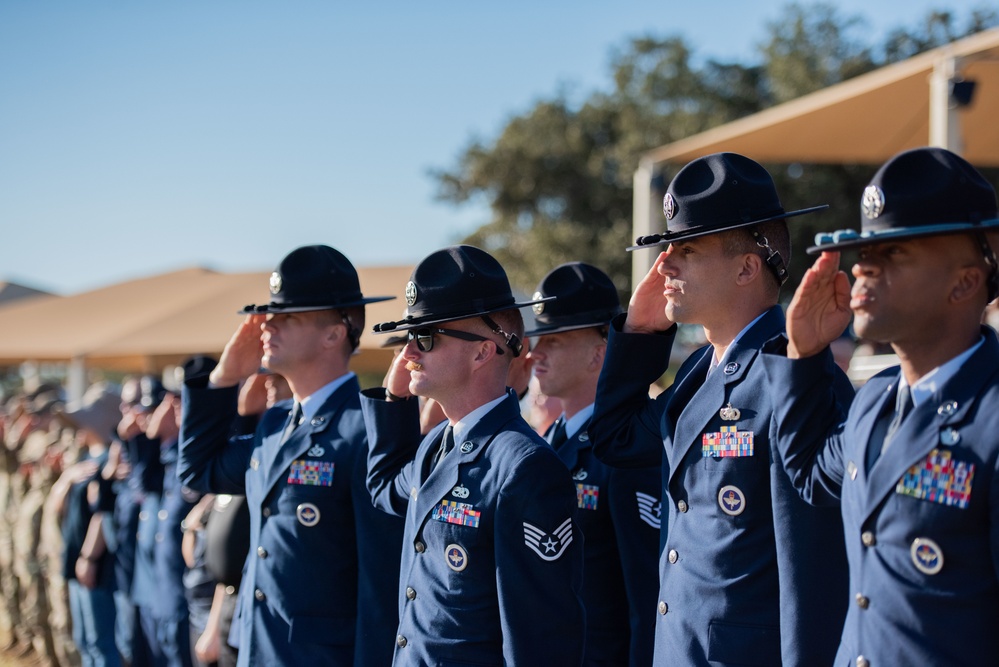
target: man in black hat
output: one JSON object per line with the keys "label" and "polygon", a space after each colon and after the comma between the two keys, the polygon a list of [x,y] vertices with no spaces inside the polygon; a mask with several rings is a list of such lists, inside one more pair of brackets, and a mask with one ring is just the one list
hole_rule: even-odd
{"label": "man in black hat", "polygon": [[[248,316],[226,346],[218,364],[210,374],[185,380],[179,475],[186,485],[202,492],[245,494],[251,517],[251,543],[240,590],[239,623],[230,636],[239,643],[238,665],[385,665],[391,660],[396,613],[394,575],[398,571],[402,522],[375,509],[365,487],[367,444],[360,410],[357,377],[349,371],[349,359],[357,347],[364,324],[364,305],[392,297],[364,298],[355,269],[345,256],[326,245],[300,247],[285,257],[270,278],[271,302],[243,309]],[[228,437],[236,416],[239,384],[262,366],[285,377],[295,399],[278,403],[263,414],[252,438]]]}
{"label": "man in black hat", "polygon": [[609,320],[622,312],[615,285],[601,269],[581,261],[556,267],[540,281],[534,299],[556,297],[555,301],[535,304],[535,328],[525,335],[539,337],[530,353],[541,392],[560,401],[562,413],[545,436],[571,472],[576,485],[580,527],[585,536],[583,597],[587,621],[584,665],[652,665],[655,619],[650,612],[656,603],[658,549],[661,523],[660,464],[634,469],[611,468],[595,457],[588,431],[599,374],[603,364]]}
{"label": "man in black hat", "polygon": [[[362,403],[370,446],[368,487],[378,508],[406,518],[399,592],[400,619],[393,665],[455,664],[580,665],[583,649],[584,617],[579,595],[582,573],[582,536],[577,523],[576,494],[570,475],[556,455],[522,418],[516,395],[506,385],[510,360],[522,354],[523,321],[518,308],[543,301],[515,302],[505,271],[491,255],[472,246],[455,246],[432,253],[418,264],[406,289],[408,313],[402,320],[375,325],[376,332],[406,331],[410,339],[391,367],[384,389],[364,391]],[[421,440],[418,402],[413,395],[436,399],[448,418]]]}
{"label": "man in black hat", "polygon": [[[669,513],[660,560],[655,654],[656,662],[680,665],[729,664],[830,665],[845,613],[846,567],[840,520],[835,511],[810,507],[799,498],[774,452],[781,430],[770,384],[758,359],[763,343],[784,333],[784,317],[777,300],[791,250],[785,219],[823,207],[785,212],[768,171],[752,160],[737,154],[721,153],[694,160],[676,174],[663,201],[668,231],[638,240],[639,246],[669,244],[633,294],[627,314],[613,319],[590,432],[597,455],[612,466],[663,464],[663,502]],[[679,368],[672,386],[653,400],[648,397],[648,387],[666,371],[677,322],[702,325],[709,344],[691,355]],[[853,392],[843,372],[834,375],[840,396],[847,402]],[[814,547],[806,559],[798,552],[802,543]],[[822,358],[833,369],[832,356]]]}
{"label": "man in black hat", "polygon": [[[766,370],[790,380],[774,387],[785,429],[795,437],[781,440],[781,454],[803,496],[815,503],[841,503],[851,577],[849,610],[836,664],[946,664],[995,665],[999,642],[994,620],[999,617],[999,392],[999,343],[993,330],[980,324],[985,308],[999,290],[995,252],[999,219],[994,188],[965,160],[941,148],[921,148],[898,154],[882,166],[862,195],[861,233],[852,230],[820,235],[811,251],[822,253],[801,284],[788,311],[788,355],[764,354]],[[826,385],[828,374],[817,358],[852,316],[858,336],[891,345],[902,363],[873,377],[860,389],[845,421],[837,418]],[[852,293],[846,274],[838,270],[840,249],[858,248]]]}

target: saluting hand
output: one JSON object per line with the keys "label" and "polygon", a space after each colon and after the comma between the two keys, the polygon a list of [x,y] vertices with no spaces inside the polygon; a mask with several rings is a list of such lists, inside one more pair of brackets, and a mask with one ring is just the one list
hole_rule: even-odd
{"label": "saluting hand", "polygon": [[409,389],[411,377],[410,371],[407,367],[408,362],[401,350],[394,358],[384,379],[383,384],[389,394],[402,398],[407,398],[412,395]]}
{"label": "saluting hand", "polygon": [[630,300],[626,320],[623,330],[627,333],[652,333],[665,331],[674,324],[666,314],[667,299],[664,293],[665,289],[665,279],[659,272],[659,267],[667,256],[667,252],[661,252],[649,271],[637,286]]}
{"label": "saluting hand", "polygon": [[248,315],[226,345],[215,369],[211,372],[210,381],[215,387],[229,387],[234,386],[259,370],[263,353],[263,344],[261,338],[261,326],[267,316],[260,314]]}
{"label": "saluting hand", "polygon": [[824,251],[805,274],[787,310],[786,329],[789,340],[787,354],[789,358],[800,358],[814,356],[843,333],[850,321],[852,312],[850,308],[850,285],[846,273],[838,269],[840,256],[838,252]]}

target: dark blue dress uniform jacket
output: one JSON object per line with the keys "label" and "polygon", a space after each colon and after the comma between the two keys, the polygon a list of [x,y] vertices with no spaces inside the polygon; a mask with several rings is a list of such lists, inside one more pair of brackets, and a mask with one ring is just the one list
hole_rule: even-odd
{"label": "dark blue dress uniform jacket", "polygon": [[661,523],[660,464],[651,467],[634,469],[613,468],[601,462],[594,454],[587,423],[555,451],[569,470],[576,484],[579,524],[584,536],[584,577],[582,595],[587,621],[584,665],[650,666],[652,662],[655,626],[654,612],[657,600],[659,539]]}
{"label": "dark blue dress uniform jacket", "polygon": [[779,392],[789,438],[781,442],[787,468],[805,497],[819,504],[840,499],[850,568],[849,610],[836,665],[996,665],[999,661],[999,375],[999,344],[992,329],[983,328],[985,342],[952,378],[906,416],[887,449],[866,473],[865,457],[874,424],[884,411],[893,411],[900,370],[892,367],[869,380],[858,392],[845,423],[836,424],[823,367],[813,359],[791,361],[782,356],[764,354],[766,369],[791,379]]}
{"label": "dark blue dress uniform jacket", "polygon": [[[367,447],[356,378],[347,381],[334,392],[310,422],[302,423],[282,446],[281,438],[290,418],[291,400],[277,405],[263,414],[253,439],[226,439],[236,414],[237,388],[206,389],[206,377],[189,380],[184,388],[179,475],[186,485],[204,492],[245,494],[250,512],[251,543],[240,591],[239,666],[273,667],[279,665],[382,666],[390,663],[396,620],[394,577],[398,571],[402,522],[373,508],[364,484]],[[294,483],[311,474],[317,483]]]}
{"label": "dark blue dress uniform jacket", "polygon": [[385,402],[382,389],[364,391],[362,406],[369,436],[369,489],[378,508],[406,518],[399,586],[399,624],[394,665],[487,666],[577,666],[581,664],[584,636],[584,616],[579,594],[582,579],[583,537],[578,528],[575,491],[568,472],[551,449],[520,416],[519,404],[512,393],[482,418],[431,473],[430,466],[442,439],[445,421],[420,441],[418,401]]}
{"label": "dark blue dress uniform jacket", "polygon": [[[597,455],[610,465],[649,465],[659,461],[663,451],[664,506],[670,511],[661,558],[655,653],[657,663],[673,665],[828,665],[833,658],[846,611],[847,570],[840,519],[834,510],[806,505],[792,486],[775,447],[778,430],[772,388],[758,359],[764,342],[783,333],[784,317],[779,307],[773,307],[730,347],[724,364],[707,375],[713,352],[710,346],[692,354],[681,366],[671,387],[652,401],[647,388],[665,372],[676,328],[662,335],[623,334],[623,315],[613,321],[590,431]],[[752,455],[703,455],[712,442],[731,437],[753,442]],[[838,384],[846,402],[852,395],[852,389],[841,371]],[[737,419],[723,407],[739,410]]]}

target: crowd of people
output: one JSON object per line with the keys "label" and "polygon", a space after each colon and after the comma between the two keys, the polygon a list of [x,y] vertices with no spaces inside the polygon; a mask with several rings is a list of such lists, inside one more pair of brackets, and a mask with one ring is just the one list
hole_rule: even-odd
{"label": "crowd of people", "polygon": [[[999,615],[999,476],[999,410],[999,340],[985,312],[999,294],[999,215],[995,190],[967,161],[944,149],[920,148],[896,155],[876,171],[860,198],[861,228],[820,235],[808,253],[819,255],[785,311],[778,302],[791,252],[788,225],[824,206],[787,211],[767,170],[746,156],[726,152],[698,158],[676,173],[664,198],[665,231],[639,238],[630,250],[661,249],[624,309],[611,278],[591,263],[571,262],[552,268],[529,300],[517,301],[503,267],[487,251],[463,244],[431,252],[412,271],[401,319],[370,326],[398,350],[381,386],[363,388],[349,366],[366,326],[365,305],[390,298],[363,294],[349,258],[325,244],[297,248],[283,258],[269,279],[270,301],[250,307],[218,359],[192,357],[171,382],[144,377],[93,385],[78,403],[63,404],[59,387],[39,386],[7,400],[1,423],[5,464],[0,472],[0,624],[8,651],[51,666],[339,665],[798,665],[995,664],[999,643],[989,626]],[[855,388],[837,350],[848,328],[871,344],[890,347],[900,362]],[[702,326],[707,343],[684,359],[672,359],[678,323]],[[853,286],[839,266],[841,249],[857,249]],[[680,365],[670,387],[650,392],[672,361]],[[520,309],[535,313],[528,327]]]}

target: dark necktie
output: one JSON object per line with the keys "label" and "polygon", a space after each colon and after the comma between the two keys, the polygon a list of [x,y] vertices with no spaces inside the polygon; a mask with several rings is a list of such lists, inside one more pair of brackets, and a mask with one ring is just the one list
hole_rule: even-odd
{"label": "dark necktie", "polygon": [[434,469],[440,465],[446,455],[453,449],[455,444],[452,426],[448,425],[445,429],[441,444],[435,458]]}
{"label": "dark necktie", "polygon": [[281,441],[282,443],[286,441],[296,429],[302,420],[303,413],[301,404],[296,401],[288,422],[283,433]]}
{"label": "dark necktie", "polygon": [[567,440],[566,421],[564,418],[560,417],[556,423],[552,433],[551,444],[552,448],[557,451]]}
{"label": "dark necktie", "polygon": [[883,414],[874,427],[868,448],[866,464],[868,472],[875,462],[890,445],[892,440],[904,419],[913,407],[909,385],[900,385],[897,392],[894,411]]}

